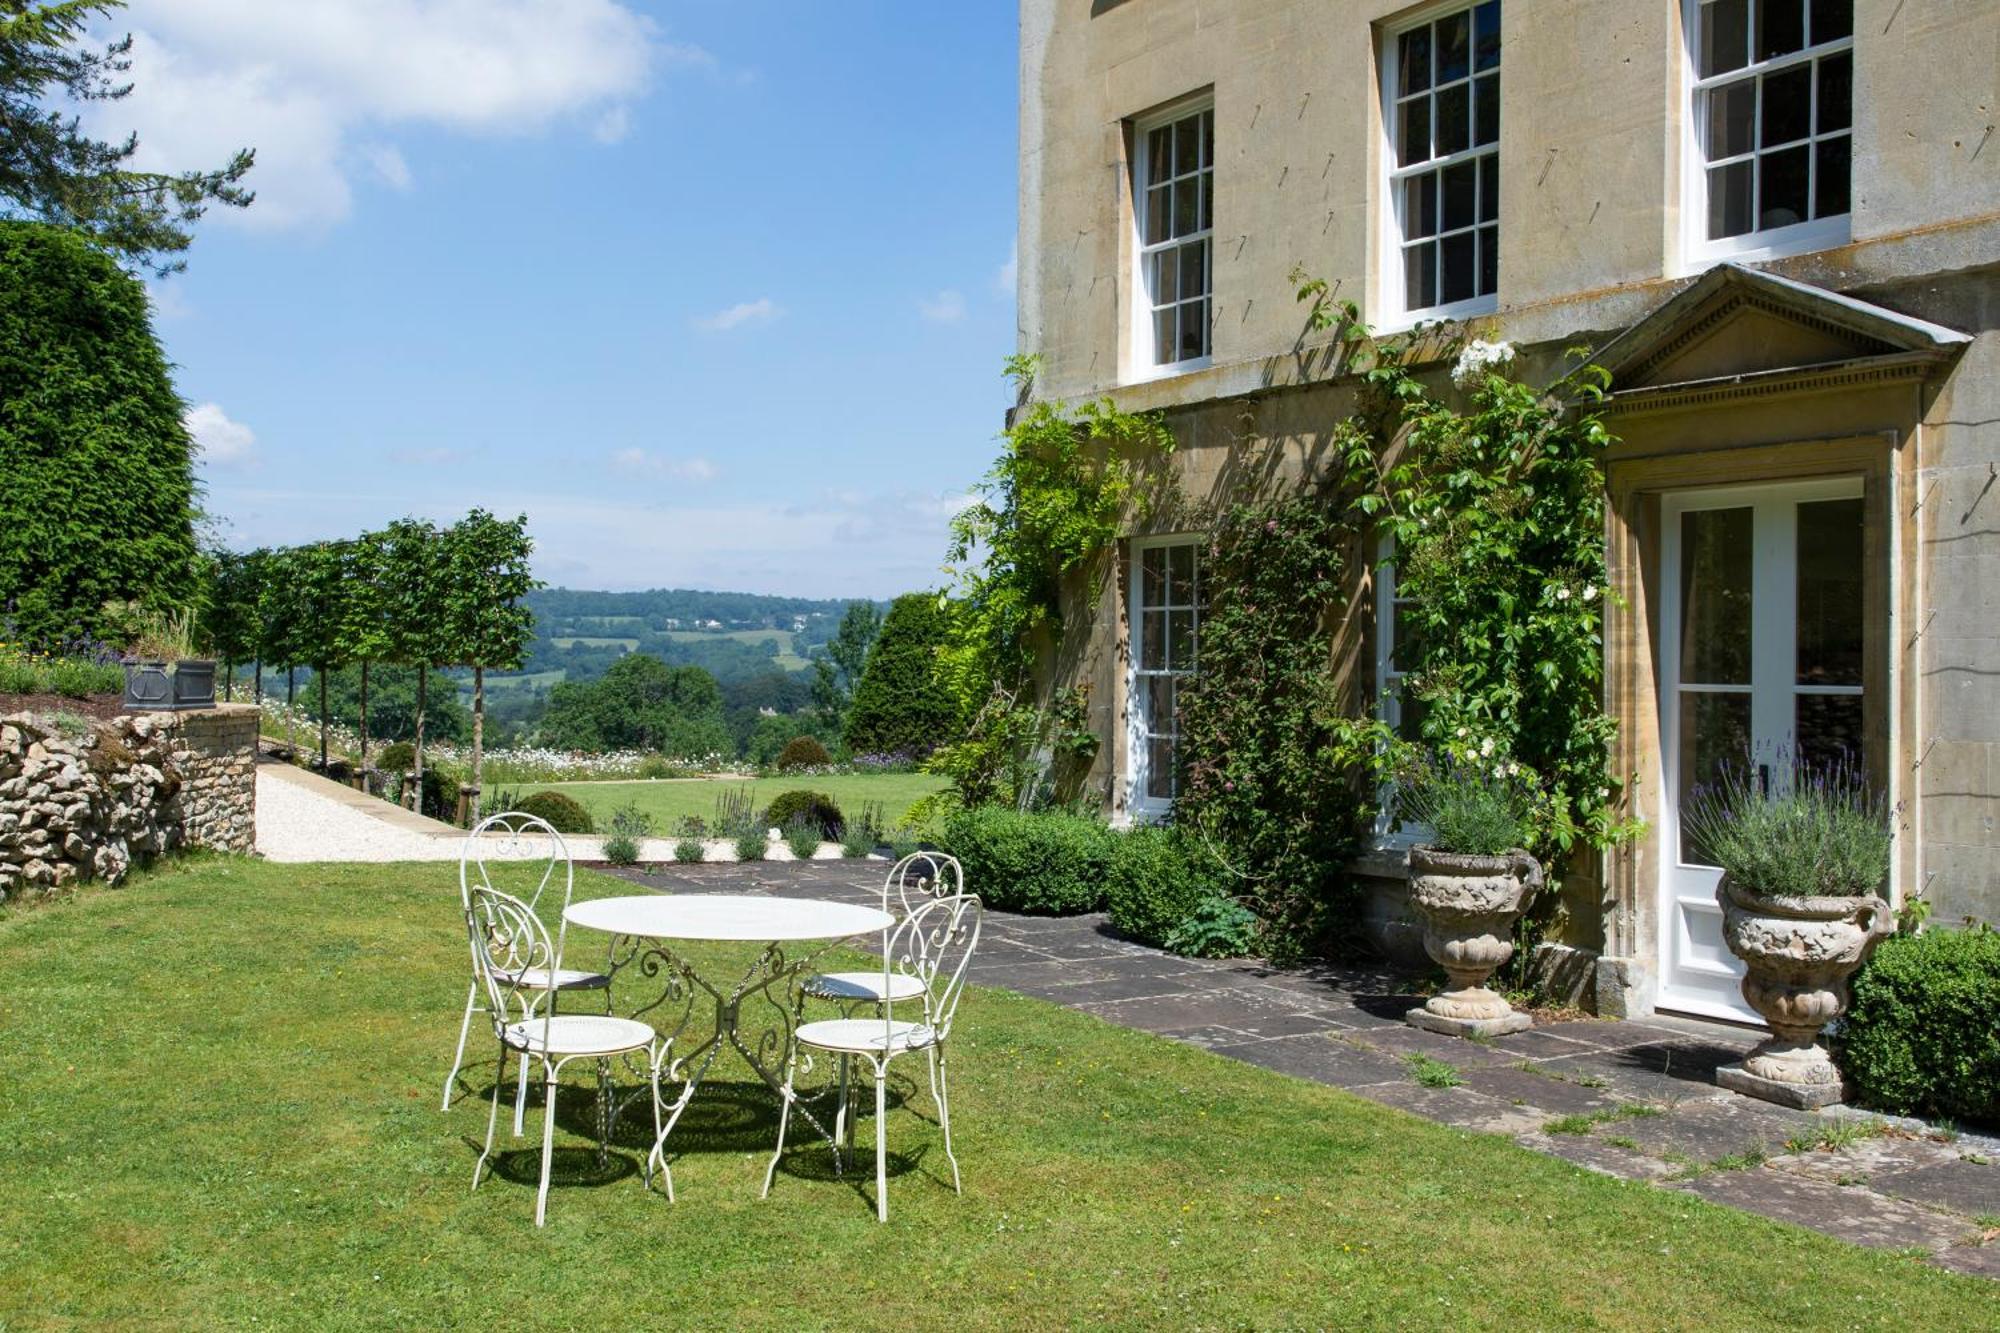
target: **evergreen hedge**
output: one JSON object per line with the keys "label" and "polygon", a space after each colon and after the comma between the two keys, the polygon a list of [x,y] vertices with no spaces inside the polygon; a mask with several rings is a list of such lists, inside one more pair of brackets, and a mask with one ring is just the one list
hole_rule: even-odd
{"label": "evergreen hedge", "polygon": [[986,906],[997,910],[1047,915],[1072,915],[1097,911],[1104,903],[1107,881],[1121,836],[1096,819],[1049,813],[1035,814],[991,806],[960,810],[947,819],[942,835],[943,849],[960,861],[968,888],[979,895]]}
{"label": "evergreen hedge", "polygon": [[1969,1121],[2000,1128],[2000,933],[1983,929],[1933,929],[1917,936],[1899,935],[1884,941],[1851,982],[1851,1007],[1842,1028],[1840,1063],[1864,1103],[1890,1112]]}
{"label": "evergreen hedge", "polygon": [[959,739],[965,723],[959,701],[941,674],[939,657],[950,636],[950,614],[940,607],[935,593],[911,593],[893,601],[856,686],[847,719],[844,740],[852,754],[928,754],[941,745]]}
{"label": "evergreen hedge", "polygon": [[110,600],[135,600],[163,609],[185,607],[197,593],[193,449],[165,355],[153,335],[143,285],[69,229],[32,223],[0,221],[0,595],[13,600],[14,633],[33,642],[97,632],[102,608]]}
{"label": "evergreen hedge", "polygon": [[1217,864],[1200,847],[1191,846],[1186,835],[1170,828],[1140,827],[1118,837],[1107,875],[1106,904],[1112,925],[1122,933],[1154,947],[1166,947],[1169,937],[1189,920],[1206,901],[1224,895],[1229,888]]}

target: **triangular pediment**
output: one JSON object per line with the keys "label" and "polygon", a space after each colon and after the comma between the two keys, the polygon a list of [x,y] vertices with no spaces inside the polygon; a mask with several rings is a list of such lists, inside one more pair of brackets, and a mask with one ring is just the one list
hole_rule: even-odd
{"label": "triangular pediment", "polygon": [[1597,361],[1611,372],[1615,392],[1652,390],[1917,355],[1946,358],[1971,341],[1962,333],[1844,295],[1734,264],[1715,267],[1602,349]]}

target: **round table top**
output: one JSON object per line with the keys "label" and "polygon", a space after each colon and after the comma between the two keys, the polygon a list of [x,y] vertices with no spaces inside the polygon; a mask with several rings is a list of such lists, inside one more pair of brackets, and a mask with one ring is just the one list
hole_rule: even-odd
{"label": "round table top", "polygon": [[762,942],[837,939],[886,930],[894,924],[894,917],[880,909],[833,901],[722,894],[682,894],[615,897],[571,904],[564,915],[571,924],[615,934],[649,938],[706,941]]}

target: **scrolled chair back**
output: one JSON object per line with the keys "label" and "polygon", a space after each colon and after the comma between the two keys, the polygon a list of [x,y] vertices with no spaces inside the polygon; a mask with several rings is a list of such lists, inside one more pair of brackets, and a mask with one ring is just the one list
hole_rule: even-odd
{"label": "scrolled chair back", "polygon": [[543,893],[556,881],[559,867],[565,907],[573,888],[573,867],[565,839],[547,821],[529,813],[510,811],[488,815],[469,831],[461,847],[460,873],[462,897],[469,905],[473,885],[506,892],[523,900],[531,909],[538,907]]}
{"label": "scrolled chair back", "polygon": [[904,916],[927,901],[958,895],[964,892],[964,876],[959,861],[943,852],[919,851],[899,859],[890,870],[883,884],[882,908],[886,912],[894,912],[898,906]]}
{"label": "scrolled chair back", "polygon": [[552,977],[560,963],[559,950],[529,904],[509,894],[477,884],[470,891],[467,915],[468,930],[476,974],[485,992],[496,1037],[504,1042],[507,1023],[534,1019],[538,1012],[545,1024],[555,1007],[545,1001],[555,993],[545,986],[523,985],[523,978],[533,971]]}
{"label": "scrolled chair back", "polygon": [[[966,977],[967,967],[978,942],[983,918],[983,904],[976,894],[960,893],[919,903],[892,931],[884,956],[884,994],[890,993],[892,977],[898,974],[915,977],[923,986],[924,1024],[939,1042],[948,1036]],[[884,1006],[885,1033],[893,1033],[894,1019],[889,1006]]]}

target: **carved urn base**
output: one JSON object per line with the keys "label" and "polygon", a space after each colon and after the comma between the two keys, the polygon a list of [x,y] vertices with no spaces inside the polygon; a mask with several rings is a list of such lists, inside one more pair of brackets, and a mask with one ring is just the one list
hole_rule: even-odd
{"label": "carved urn base", "polygon": [[1512,926],[1543,879],[1540,865],[1523,850],[1497,856],[1459,855],[1420,846],[1411,850],[1410,902],[1424,922],[1425,952],[1448,973],[1448,988],[1405,1016],[1411,1025],[1454,1035],[1490,1036],[1531,1027],[1531,1020],[1513,1010],[1505,998],[1485,984],[1493,973],[1513,955]]}
{"label": "carved urn base", "polygon": [[1718,1070],[1720,1086],[1796,1108],[1814,1109],[1842,1100],[1843,1078],[1817,1037],[1826,1024],[1845,1013],[1848,1003],[1848,981],[1894,924],[1888,903],[1876,896],[1764,896],[1736,886],[1725,873],[1717,888],[1717,898],[1724,911],[1723,939],[1748,970],[1741,987],[1746,1002],[1764,1018],[1773,1035],[1751,1051],[1741,1064]]}

